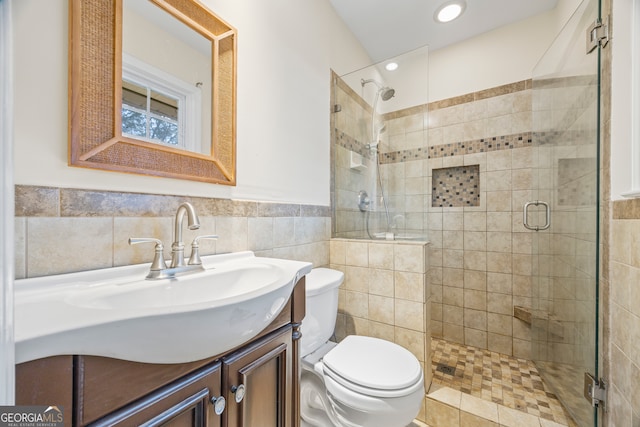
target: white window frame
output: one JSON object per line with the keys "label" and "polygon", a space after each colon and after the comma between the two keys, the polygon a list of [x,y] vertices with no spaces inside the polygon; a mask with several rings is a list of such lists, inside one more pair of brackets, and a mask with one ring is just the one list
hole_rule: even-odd
{"label": "white window frame", "polygon": [[[123,53],[122,70],[122,79],[133,82],[144,87],[149,87],[162,93],[178,99],[178,147],[191,151],[201,153],[203,145],[202,141],[201,118],[201,109],[202,97],[200,88],[183,81],[164,71],[142,61],[128,54]],[[142,138],[146,141],[176,147],[171,144],[166,144],[160,141]]]}
{"label": "white window frame", "polygon": [[633,5],[632,32],[632,104],[631,113],[632,111],[632,131],[633,157],[633,168],[632,172],[633,182],[633,188],[636,193],[636,197],[640,196],[640,0],[634,0]]}
{"label": "white window frame", "polygon": [[15,204],[14,200],[13,159],[13,43],[12,0],[0,0],[0,95],[0,153],[0,163],[2,170],[0,177],[0,186],[2,190],[0,197],[0,277],[0,405],[15,405],[15,347],[14,324],[14,279],[15,275],[14,262],[14,232],[15,228],[14,217]]}
{"label": "white window frame", "polygon": [[631,170],[631,190],[622,194],[623,197],[632,198],[636,198],[640,197],[640,0],[632,0],[631,35],[631,138],[632,149]]}

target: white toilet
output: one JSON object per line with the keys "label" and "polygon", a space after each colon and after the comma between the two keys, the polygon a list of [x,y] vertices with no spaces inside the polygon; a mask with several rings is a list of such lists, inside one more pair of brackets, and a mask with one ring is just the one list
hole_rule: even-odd
{"label": "white toilet", "polygon": [[302,324],[301,352],[302,356],[301,397],[301,425],[321,427],[404,427],[411,423],[419,411],[425,394],[423,372],[419,362],[412,353],[399,345],[380,339],[361,336],[348,336],[338,344],[328,341],[334,332],[338,305],[338,289],[344,278],[343,272],[324,268],[315,268],[306,277],[306,315]]}

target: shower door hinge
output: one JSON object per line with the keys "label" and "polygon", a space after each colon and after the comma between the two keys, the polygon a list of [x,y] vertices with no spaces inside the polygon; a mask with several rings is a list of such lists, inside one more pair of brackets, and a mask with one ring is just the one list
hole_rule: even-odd
{"label": "shower door hinge", "polygon": [[609,16],[607,16],[603,22],[599,17],[587,30],[586,35],[586,53],[588,54],[595,50],[599,46],[604,48],[607,44],[609,40],[609,31],[610,27],[609,22]]}
{"label": "shower door hinge", "polygon": [[585,372],[584,379],[584,396],[589,402],[590,400],[592,406],[603,409],[605,408],[606,394],[606,385],[603,379],[601,377],[600,381],[596,380],[591,374]]}

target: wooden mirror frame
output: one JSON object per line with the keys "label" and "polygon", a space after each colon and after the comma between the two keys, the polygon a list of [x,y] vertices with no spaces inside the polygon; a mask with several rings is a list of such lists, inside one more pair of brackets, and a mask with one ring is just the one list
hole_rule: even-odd
{"label": "wooden mirror frame", "polygon": [[212,136],[210,155],[195,153],[139,140],[122,135],[121,125],[122,57],[122,0],[69,0],[69,151],[69,165],[74,166],[232,185],[236,184],[236,97],[237,31],[195,0],[149,0],[210,40],[212,44]]}

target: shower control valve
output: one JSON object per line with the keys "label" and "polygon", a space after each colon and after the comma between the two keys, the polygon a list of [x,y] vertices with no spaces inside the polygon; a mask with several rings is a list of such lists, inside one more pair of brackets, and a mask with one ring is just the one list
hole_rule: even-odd
{"label": "shower control valve", "polygon": [[358,193],[358,206],[361,212],[365,212],[370,209],[369,208],[371,203],[371,201],[366,191],[362,190]]}

